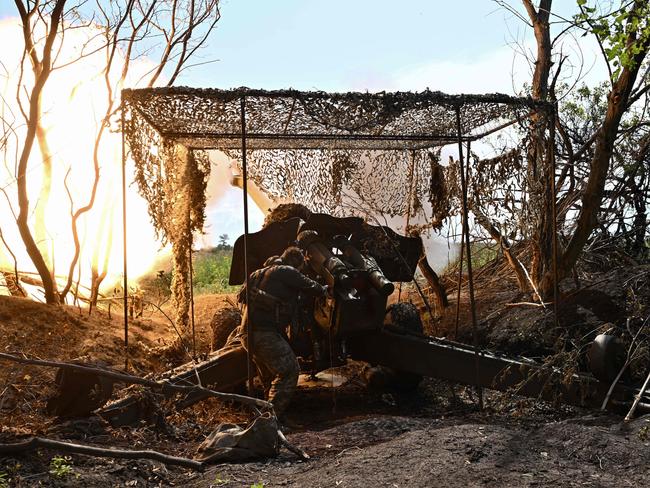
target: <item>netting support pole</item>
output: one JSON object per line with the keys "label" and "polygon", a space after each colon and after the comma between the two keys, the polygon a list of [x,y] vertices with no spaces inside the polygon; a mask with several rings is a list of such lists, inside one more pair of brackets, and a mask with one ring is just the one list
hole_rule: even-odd
{"label": "netting support pole", "polygon": [[[464,248],[465,250],[464,241],[464,226],[462,226],[461,235],[461,243],[459,263],[458,283],[457,294],[456,310],[455,315],[455,334],[454,336],[455,340],[458,340],[458,332],[460,312],[461,290],[463,270],[464,254]],[[469,179],[469,163],[470,147],[470,142],[468,139],[467,146],[468,162],[465,173],[465,178],[467,182]]]}
{"label": "netting support pole", "polygon": [[129,323],[128,306],[128,293],[127,260],[127,220],[126,197],[126,165],[125,130],[125,113],[124,104],[122,101],[121,108],[121,128],[122,132],[121,136],[122,164],[122,213],[123,235],[123,290],[124,324],[124,356],[125,360],[124,369],[128,373],[129,362],[128,347],[128,327]]}
{"label": "netting support pole", "polygon": [[[477,324],[477,318],[475,302],[471,255],[470,239],[469,232],[468,197],[467,178],[465,173],[461,122],[460,107],[456,106],[456,127],[458,139],[459,167],[461,180],[463,225],[463,231],[467,266],[470,306],[472,318],[472,333],[475,352],[476,386],[479,398],[479,408],[483,410],[483,395],[482,388],[479,381],[480,375],[480,354],[478,345]],[[470,164],[468,158],[467,164]]]}
{"label": "netting support pole", "polygon": [[[410,222],[411,205],[412,201],[413,185],[414,172],[415,160],[415,152],[413,149],[411,152],[411,163],[409,166],[409,186],[407,208],[405,220],[405,235],[408,235]],[[402,285],[401,280],[398,286],[398,302],[401,301]]]}
{"label": "netting support pole", "polygon": [[455,334],[454,336],[455,340],[458,340],[458,333],[460,313],[461,291],[463,270],[464,256],[464,226],[461,226],[461,244],[459,262],[458,281],[457,292],[457,296],[455,316]]}
{"label": "netting support pole", "polygon": [[[196,342],[195,319],[194,297],[193,292],[193,235],[190,239],[189,258],[189,283],[190,291],[191,321],[192,334],[193,356],[193,360],[197,361]],[[188,218],[189,221],[189,215]]]}
{"label": "netting support pole", "polygon": [[254,397],[254,384],[253,386],[254,371],[252,357],[253,331],[249,319],[249,278],[248,255],[248,238],[249,234],[248,209],[248,192],[247,185],[248,181],[247,166],[246,113],[246,98],[242,95],[241,102],[241,119],[242,151],[243,204],[244,218],[244,268],[246,280],[246,305],[244,308],[244,321],[246,329],[247,370],[248,388],[248,394]]}
{"label": "netting support pole", "polygon": [[558,263],[557,217],[557,212],[556,203],[557,199],[556,190],[556,184],[555,180],[556,176],[555,143],[555,133],[556,107],[554,106],[550,117],[549,130],[548,155],[550,163],[551,208],[552,212],[552,228],[553,236],[552,240],[553,278],[553,291],[554,297],[553,301],[554,309],[554,326],[558,331],[559,323],[558,312],[559,302]]}

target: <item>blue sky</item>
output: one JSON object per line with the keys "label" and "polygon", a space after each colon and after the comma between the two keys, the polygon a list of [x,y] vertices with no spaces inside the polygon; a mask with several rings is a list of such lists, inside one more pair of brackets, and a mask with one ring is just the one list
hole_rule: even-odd
{"label": "blue sky", "polygon": [[[505,48],[515,38],[530,33],[509,13],[490,0],[437,1],[433,0],[404,0],[399,3],[386,0],[274,0],[221,0],[222,17],[207,47],[202,53],[203,60],[217,60],[211,64],[188,70],[178,83],[194,86],[284,88],[335,90],[365,89],[376,90],[400,87],[396,79],[403,73],[431,63],[469,64],[478,62]],[[16,11],[12,0],[1,0],[0,17],[14,16]],[[474,80],[476,91],[481,91],[479,80]],[[564,0],[563,5],[574,5],[573,1]],[[521,10],[519,0],[511,0]],[[500,91],[511,91],[507,85]]]}
{"label": "blue sky", "polygon": [[214,64],[194,70],[185,77],[184,83],[224,87],[249,86],[253,87],[337,90],[372,88],[383,80],[388,81],[397,72],[435,60],[459,60],[476,61],[486,54],[505,46],[508,35],[504,28],[504,17],[511,17],[490,0],[473,0],[457,2],[422,0],[405,0],[399,3],[382,0],[331,0],[326,2],[310,0],[223,0],[222,5],[222,18],[209,50],[203,53],[206,59],[219,59]]}
{"label": "blue sky", "polygon": [[[530,80],[530,68],[520,55],[516,57],[512,42],[531,43],[532,31],[513,15],[489,0],[436,1],[432,0],[403,0],[399,3],[385,0],[221,0],[222,16],[217,28],[198,61],[216,60],[212,63],[187,70],[178,81],[178,85],[224,88],[244,86],[269,89],[288,88],[335,91],[361,90],[378,91],[434,89],[454,93],[514,92],[525,81]],[[233,238],[241,232],[241,218],[235,215],[241,203],[241,191],[230,188],[222,195],[220,204],[209,207],[208,222],[212,236],[227,233]],[[563,16],[570,16],[575,5],[573,0],[556,0],[556,7]],[[0,0],[0,18],[15,15],[15,6],[10,0]],[[251,228],[261,225],[262,215],[251,205]],[[511,4],[523,11],[520,0],[512,0]]]}

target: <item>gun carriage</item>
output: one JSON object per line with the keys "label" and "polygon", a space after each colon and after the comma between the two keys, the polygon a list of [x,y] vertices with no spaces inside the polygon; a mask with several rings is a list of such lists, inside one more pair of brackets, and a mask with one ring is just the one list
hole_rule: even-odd
{"label": "gun carriage", "polygon": [[[377,366],[396,388],[415,388],[423,375],[503,391],[516,387],[517,394],[588,407],[599,407],[609,390],[610,380],[602,375],[575,374],[568,378],[559,371],[523,358],[512,358],[475,349],[469,346],[444,339],[424,336],[418,310],[409,303],[388,303],[396,282],[412,280],[422,249],[421,240],[399,235],[389,228],[369,225],[359,218],[339,218],[324,214],[312,214],[306,222],[297,217],[274,223],[247,237],[248,265],[251,272],[262,267],[269,257],[279,254],[289,245],[299,245],[307,257],[304,272],[332,288],[332,295],[325,298],[303,298],[289,328],[287,339],[298,357],[303,372],[314,374],[353,359]],[[202,385],[218,390],[229,389],[245,382],[247,377],[247,353],[235,340],[200,364],[190,363],[176,370],[171,380],[179,384],[195,384],[199,376]],[[143,410],[137,397],[130,397],[109,405],[102,410],[102,415],[116,425],[128,424],[140,419]],[[246,281],[243,235],[235,242],[230,277],[230,284],[242,284]],[[614,409],[628,405],[637,391],[621,384],[614,389],[609,405]],[[597,343],[594,355],[595,372],[602,371],[612,355]],[[177,406],[182,409],[206,397],[198,392],[178,400]],[[650,404],[650,398],[644,397],[640,405]]]}

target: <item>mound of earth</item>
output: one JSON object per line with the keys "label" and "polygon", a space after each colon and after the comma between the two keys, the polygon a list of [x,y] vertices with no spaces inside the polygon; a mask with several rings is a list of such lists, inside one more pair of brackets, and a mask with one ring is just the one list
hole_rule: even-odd
{"label": "mound of earth", "polygon": [[[554,318],[553,303],[544,306],[534,303],[529,296],[518,289],[514,275],[503,261],[494,261],[475,272],[475,300],[478,323],[477,336],[479,344],[489,349],[515,355],[539,358],[589,344],[598,333],[606,331],[625,338],[629,341],[628,323],[633,334],[639,328],[650,312],[650,265],[629,266],[591,273],[577,285],[571,278],[563,280],[560,287],[560,298],[557,327]],[[457,286],[453,281],[458,277],[448,273],[445,278],[450,305],[443,311],[439,320],[431,322],[421,299],[410,290],[409,295],[419,307],[425,321],[425,330],[432,335],[445,336],[467,343],[473,343],[472,320],[466,281],[461,288],[459,318],[456,326]]]}
{"label": "mound of earth", "polygon": [[[124,323],[119,302],[112,307],[111,313],[104,309],[96,309],[89,315],[88,310],[70,306],[51,306],[24,298],[0,296],[0,336],[3,337],[1,351],[5,352],[48,360],[73,361],[94,364],[123,371],[125,362],[124,339]],[[0,425],[10,425],[31,424],[38,429],[40,425],[46,425],[50,420],[45,411],[46,400],[54,395],[54,381],[56,370],[2,361],[0,372]],[[164,353],[178,343],[175,329],[160,311],[146,312],[143,317],[129,319],[129,372],[141,376],[158,373],[191,360],[187,351],[180,351],[174,356]],[[204,295],[195,298],[195,323],[197,354],[207,354],[211,349],[212,338],[211,321],[216,311],[232,311],[232,297],[225,295]]]}
{"label": "mound of earth", "polygon": [[[608,416],[596,417],[583,410],[546,404],[486,390],[484,411],[478,413],[473,389],[428,378],[409,394],[367,391],[360,380],[362,365],[352,363],[336,372],[347,379],[341,387],[299,388],[288,415],[294,430],[288,434],[289,441],[308,451],[313,459],[304,463],[285,450],[276,460],[210,467],[202,473],[142,460],[113,460],[74,455],[52,463],[64,453],[42,450],[27,455],[0,457],[0,472],[16,486],[253,486],[417,486],[560,486],[564,485],[609,486],[642,485],[647,476],[650,419],[643,417],[623,426],[620,418]],[[252,417],[249,411],[223,402],[208,400],[178,412],[161,400],[157,407],[168,412],[165,423],[114,429],[98,418],[56,419],[45,415],[45,404],[54,371],[5,363],[0,371],[0,444],[35,435],[109,448],[152,449],[177,456],[192,457],[201,441],[221,422],[245,423]],[[99,311],[88,317],[87,312],[74,307],[52,307],[18,298],[0,297],[0,333],[5,338],[2,349],[53,359],[67,360],[82,356],[105,362],[118,369],[123,366],[122,317]],[[489,276],[494,284],[477,289],[483,343],[504,346],[494,335],[499,327],[509,328],[508,337],[549,319],[548,313],[539,307],[505,306],[525,299],[507,279]],[[167,365],[150,353],[155,347],[173,342],[176,334],[161,314],[131,321],[130,350],[133,371],[141,375],[163,371]],[[198,352],[208,352],[213,338],[210,324],[216,316],[228,316],[235,300],[228,295],[195,296],[195,323]],[[613,294],[623,281],[639,279],[640,269],[600,277],[583,284],[588,290],[605,293],[626,314],[630,313],[627,293]],[[593,294],[592,300],[580,298],[574,307],[579,315],[605,321],[609,306],[598,308],[605,300]],[[453,336],[453,301],[437,328]],[[461,334],[470,335],[468,307],[461,307]],[[67,470],[55,469],[56,463],[67,465]],[[512,341],[508,347],[523,347]]]}
{"label": "mound of earth", "polygon": [[[112,307],[113,312],[111,317],[106,310],[95,309],[90,316],[88,310],[70,306],[51,306],[24,298],[0,296],[0,334],[3,338],[3,350],[7,352],[14,351],[55,360],[66,360],[83,357],[91,361],[97,361],[116,366],[124,363],[124,337],[123,320],[117,313],[121,312],[120,305]],[[144,351],[169,339],[169,334],[158,321],[150,318],[138,318],[129,320],[129,355],[132,366],[137,371],[149,371],[160,366],[149,362]]]}

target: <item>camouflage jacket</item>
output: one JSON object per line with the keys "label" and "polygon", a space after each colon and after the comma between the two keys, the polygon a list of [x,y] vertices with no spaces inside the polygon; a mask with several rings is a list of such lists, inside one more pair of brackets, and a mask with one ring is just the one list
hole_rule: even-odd
{"label": "camouflage jacket", "polygon": [[299,293],[303,293],[314,296],[322,296],[326,294],[327,289],[323,286],[304,275],[292,266],[274,264],[251,273],[249,280],[250,287],[249,294],[250,305],[248,311],[250,324],[256,328],[276,328],[282,330],[289,324],[295,310]]}

